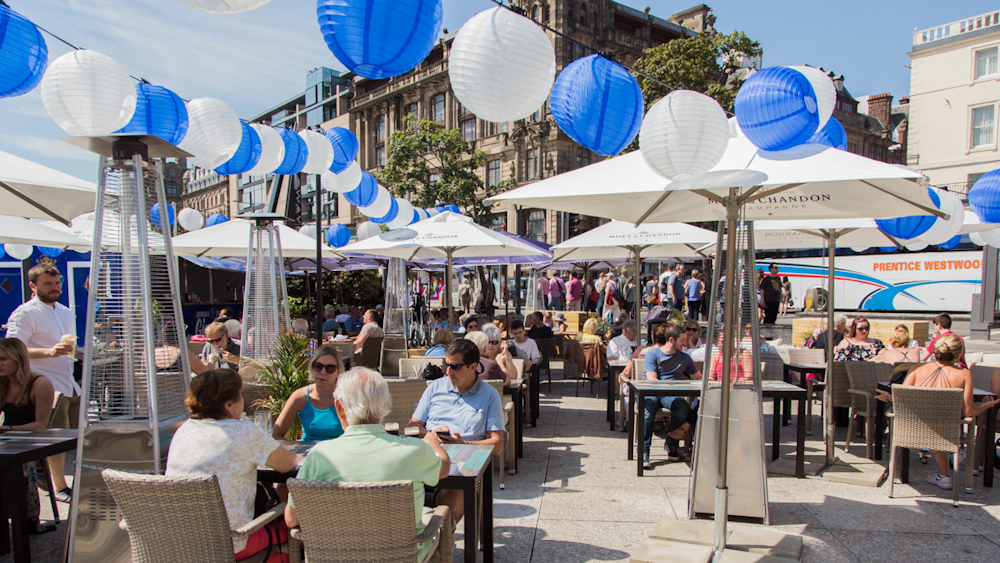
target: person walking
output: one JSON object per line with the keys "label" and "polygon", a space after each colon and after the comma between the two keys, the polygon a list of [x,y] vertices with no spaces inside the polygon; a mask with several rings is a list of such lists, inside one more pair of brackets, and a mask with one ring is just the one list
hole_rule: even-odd
{"label": "person walking", "polygon": [[626,280],[624,286],[623,293],[625,300],[625,309],[631,319],[635,314],[635,307],[638,288],[634,276],[629,276]]}
{"label": "person walking", "polygon": [[759,286],[762,300],[764,313],[763,324],[774,324],[777,317],[781,300],[782,290],[781,280],[778,274],[779,269],[777,264],[773,263],[769,265],[769,274],[762,279]]}
{"label": "person walking", "polygon": [[548,310],[562,310],[562,301],[566,288],[565,283],[561,277],[554,273],[549,280],[548,289]]}
{"label": "person walking", "polygon": [[675,269],[673,274],[669,277],[668,282],[669,290],[673,309],[679,312],[683,312],[685,301],[685,280],[684,278],[685,268],[684,264],[678,264]]}
{"label": "person walking", "polygon": [[567,284],[567,311],[579,311],[583,310],[582,304],[583,296],[583,285],[580,279],[579,273],[573,272],[569,281]]}
{"label": "person walking", "polygon": [[687,299],[687,304],[688,310],[687,319],[697,321],[701,310],[702,295],[704,292],[704,286],[701,280],[701,275],[697,270],[693,270],[691,278],[684,283],[684,288]]}
{"label": "person walking", "polygon": [[781,286],[782,290],[781,296],[780,313],[782,317],[787,316],[789,306],[790,306],[792,298],[792,289],[790,281],[787,275],[782,278]]}

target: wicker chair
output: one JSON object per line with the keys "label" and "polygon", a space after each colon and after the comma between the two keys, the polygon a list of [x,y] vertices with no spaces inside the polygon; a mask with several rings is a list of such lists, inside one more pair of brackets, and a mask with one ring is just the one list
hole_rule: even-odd
{"label": "wicker chair", "polygon": [[513,441],[514,432],[513,401],[509,397],[505,397],[503,393],[503,380],[488,380],[487,382],[497,391],[502,400],[504,425],[505,429],[504,444],[500,454],[493,454],[493,458],[495,465],[499,470],[499,481],[501,489],[505,489],[505,479],[507,463],[507,459],[509,459],[510,445]]}
{"label": "wicker chair", "polygon": [[355,354],[355,345],[351,342],[343,341],[341,342],[333,342],[330,344],[338,350],[342,357],[347,357],[351,359],[352,368]]}
{"label": "wicker chair", "polygon": [[252,418],[255,411],[258,407],[257,403],[270,397],[270,393],[267,387],[263,385],[255,383],[244,383],[241,391],[244,401],[244,412]]}
{"label": "wicker chair", "polygon": [[[175,563],[179,561],[230,563],[234,560],[233,539],[245,538],[269,523],[283,517],[285,503],[281,503],[237,530],[231,530],[218,481],[216,476],[169,477],[154,475],[141,475],[107,469],[101,472],[123,518],[120,525],[130,535],[132,563]],[[298,542],[289,540],[290,560],[297,562],[299,558]],[[266,550],[245,561],[263,561],[269,556]],[[412,485],[408,493],[412,507]]]}
{"label": "wicker chair", "polygon": [[400,428],[405,428],[412,417],[416,406],[427,387],[427,382],[422,379],[386,379],[389,389],[392,405],[390,412],[384,419],[382,423],[398,423]]}
{"label": "wicker chair", "polygon": [[364,342],[362,347],[360,360],[356,356],[352,364],[356,361],[359,365],[373,369],[378,370],[380,366],[383,337],[369,337]]}
{"label": "wicker chair", "polygon": [[1000,369],[995,366],[983,365],[974,365],[970,367],[970,369],[973,378],[974,388],[986,391],[992,391],[992,376],[995,370]]}
{"label": "wicker chair", "polygon": [[[39,481],[35,484],[41,486],[46,486],[49,493],[50,506],[53,514],[53,521],[58,525],[61,521],[60,516],[55,497],[55,493],[50,470],[47,462],[45,459],[35,462],[36,473],[39,475]],[[52,428],[52,426],[56,413],[68,399],[62,393],[57,391],[53,397],[53,407],[48,420],[46,428]]]}
{"label": "wicker chair", "polygon": [[[959,455],[962,444],[962,424],[969,426],[969,442],[974,441],[973,418],[962,418],[962,411],[964,398],[962,389],[948,389],[908,386],[892,384],[893,412],[888,415],[892,425],[891,444],[889,498],[893,497],[898,458],[897,448],[919,449],[924,448],[938,452],[953,453],[953,503],[958,507],[958,486],[957,482]],[[965,484],[967,493],[972,493],[974,462],[968,462],[966,466]]]}
{"label": "wicker chair", "polygon": [[876,403],[875,394],[878,382],[890,380],[893,369],[893,364],[869,362],[848,362],[846,366],[850,386],[848,390],[853,398],[850,410],[845,449],[849,454],[850,443],[853,436],[857,417],[863,418],[865,423],[866,455],[867,459],[873,459],[873,453],[875,433],[874,424]]}
{"label": "wicker chair", "polygon": [[[825,363],[825,350],[797,348],[791,348],[787,350],[789,358],[788,363],[793,364],[808,364]],[[824,382],[818,382],[814,383],[812,379],[806,379],[805,374],[801,374],[806,392],[807,399],[806,408],[806,433],[811,434],[812,411],[813,401],[818,400],[822,401],[822,396],[820,392],[823,388]]]}
{"label": "wicker chair", "polygon": [[540,376],[543,369],[547,373],[547,378],[548,388],[551,392],[551,374],[550,361],[553,354],[557,339],[553,338],[544,338],[536,339],[535,342],[538,348],[541,358],[537,372]]}
{"label": "wicker chair", "polygon": [[[985,447],[991,447],[994,442],[995,437],[987,436],[985,432],[986,426],[986,418],[989,414],[989,411],[980,414],[977,418],[977,441],[975,445],[976,457],[976,467],[982,467],[984,464]],[[974,365],[969,368],[972,375],[974,388],[986,391],[992,391],[992,377],[995,370],[1000,369],[995,366],[985,365]]]}
{"label": "wicker chair", "polygon": [[584,354],[588,356],[595,355],[600,363],[596,373],[591,373],[586,369],[572,362],[564,362],[563,371],[563,379],[574,379],[577,381],[576,388],[576,396],[579,396],[579,389],[582,382],[590,380],[591,386],[591,392],[593,392],[594,386],[594,382],[600,380],[604,372],[609,370],[604,369],[607,363],[605,344],[597,342],[585,342],[580,345],[584,350]]}
{"label": "wicker chair", "polygon": [[[635,427],[632,432],[637,441],[642,439],[638,432],[639,417],[644,416],[644,405],[634,405],[634,397],[628,397],[632,408],[636,409]],[[644,370],[644,359],[633,359],[633,375],[636,380],[641,380],[645,379]],[[671,415],[671,411],[661,407],[657,412],[653,421],[663,421],[665,425],[668,423]],[[623,382],[632,378],[623,378]],[[624,407],[621,412],[627,412]]]}
{"label": "wicker chair", "polygon": [[784,362],[779,354],[773,353],[765,353],[760,355],[762,366],[761,372],[763,380],[783,381],[783,370]]}
{"label": "wicker chair", "polygon": [[435,364],[443,368],[445,359],[442,357],[436,357],[417,356],[398,360],[399,377],[403,379],[418,379],[421,377],[417,370],[422,370],[424,365],[429,364]]}
{"label": "wicker chair", "polygon": [[290,479],[287,484],[293,497],[301,528],[292,530],[292,536],[303,541],[310,563],[411,563],[417,559],[417,543],[431,540],[432,548],[422,563],[430,561],[452,563],[454,554],[454,541],[450,510],[445,506],[437,507],[422,532],[417,534],[414,516],[414,485],[412,481],[399,481],[364,483],[313,481]]}

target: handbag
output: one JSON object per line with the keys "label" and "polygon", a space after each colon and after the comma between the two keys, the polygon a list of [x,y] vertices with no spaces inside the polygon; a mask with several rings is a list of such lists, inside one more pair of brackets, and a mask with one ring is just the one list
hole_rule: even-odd
{"label": "handbag", "polygon": [[430,381],[437,380],[445,376],[443,369],[438,365],[433,363],[425,364],[421,372],[420,377],[425,380]]}

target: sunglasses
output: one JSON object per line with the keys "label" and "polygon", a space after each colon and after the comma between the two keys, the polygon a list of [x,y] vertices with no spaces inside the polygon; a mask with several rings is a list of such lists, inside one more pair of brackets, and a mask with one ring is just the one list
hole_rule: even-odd
{"label": "sunglasses", "polygon": [[688,328],[687,327],[686,332],[700,332],[700,328]]}
{"label": "sunglasses", "polygon": [[211,344],[220,343],[224,338],[225,337],[221,337],[213,339],[208,339],[207,342]]}
{"label": "sunglasses", "polygon": [[336,364],[324,364],[318,361],[312,363],[311,366],[312,370],[316,372],[322,372],[324,371],[328,374],[332,375],[337,373],[340,367]]}
{"label": "sunglasses", "polygon": [[479,325],[475,324],[470,324],[469,326],[468,324],[467,330],[478,329],[479,327]]}
{"label": "sunglasses", "polygon": [[499,345],[501,341],[497,340],[489,340],[488,343],[490,345]]}
{"label": "sunglasses", "polygon": [[870,330],[870,327],[868,326],[860,326],[856,328],[859,331],[866,331],[866,332]]}
{"label": "sunglasses", "polygon": [[471,364],[457,364],[447,363],[447,362],[444,364],[447,369],[450,369],[454,371],[457,371],[468,365],[473,365]]}

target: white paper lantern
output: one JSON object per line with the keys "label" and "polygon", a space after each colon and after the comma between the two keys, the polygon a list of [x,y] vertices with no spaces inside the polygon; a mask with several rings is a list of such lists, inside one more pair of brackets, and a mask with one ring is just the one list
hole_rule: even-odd
{"label": "white paper lantern", "polygon": [[260,158],[256,166],[244,174],[246,175],[265,175],[276,170],[283,160],[285,151],[284,143],[280,135],[271,126],[254,123],[249,126],[257,132],[261,142],[262,149]]}
{"label": "white paper lantern", "polygon": [[303,235],[310,238],[315,239],[317,238],[317,230],[315,225],[309,224],[310,225],[305,225],[299,228],[298,232]]}
{"label": "white paper lantern", "polygon": [[353,161],[344,171],[339,174],[335,174],[328,170],[322,173],[321,178],[322,188],[330,191],[340,193],[345,193],[356,189],[361,182],[362,178],[362,171],[357,161]]}
{"label": "white paper lantern", "polygon": [[820,69],[804,65],[790,67],[805,76],[812,86],[816,96],[817,108],[817,115],[820,119],[817,131],[822,129],[832,115],[836,101],[836,88],[832,80],[829,75]]}
{"label": "white paper lantern", "polygon": [[441,213],[440,212],[440,211],[434,208],[428,208],[426,209],[428,216],[429,217],[433,217]]}
{"label": "white paper lantern", "polygon": [[[972,239],[973,235],[977,235],[981,242],[982,243],[977,243],[981,246],[988,245],[996,248],[1000,248],[1000,229],[993,229],[995,230],[985,231],[970,234],[970,239]],[[975,239],[972,242],[976,242]]]}
{"label": "white paper lantern", "polygon": [[30,258],[33,252],[33,245],[17,244],[5,244],[3,247],[6,254],[18,260],[24,260]]}
{"label": "white paper lantern", "polygon": [[675,90],[657,102],[647,112],[639,134],[640,150],[645,161],[654,171],[671,180],[683,180],[709,171],[721,160],[727,147],[730,136],[729,122],[723,109],[715,100],[705,95],[690,90]]}
{"label": "white paper lantern", "polygon": [[740,128],[737,120],[735,116],[729,118],[728,120],[730,135],[730,137],[736,138],[735,137],[745,136]]}
{"label": "white paper lantern", "polygon": [[939,209],[949,215],[950,219],[937,218],[929,229],[919,236],[920,240],[926,242],[930,245],[938,245],[946,242],[958,234],[964,222],[965,211],[961,200],[956,196],[945,190],[936,190],[940,200]]}
{"label": "white paper lantern", "polygon": [[869,249],[871,247],[857,247],[851,246],[850,249],[855,252],[860,253],[865,251]]}
{"label": "white paper lantern", "polygon": [[920,251],[926,249],[929,245],[921,239],[915,239],[914,241],[907,244],[905,246],[908,250],[916,252],[916,251]]}
{"label": "white paper lantern", "polygon": [[204,216],[198,211],[191,208],[185,208],[180,210],[177,216],[178,223],[185,231],[195,231],[201,229],[204,225]]}
{"label": "white paper lantern", "polygon": [[189,118],[189,131],[178,147],[194,156],[196,166],[213,170],[228,161],[238,150],[242,137],[242,128],[239,118],[233,109],[223,101],[212,98],[196,98],[187,103]]}
{"label": "white paper lantern", "polygon": [[395,198],[398,205],[398,213],[395,219],[385,224],[390,230],[407,226],[413,221],[413,206],[408,200],[401,198]]}
{"label": "white paper lantern", "polygon": [[492,122],[514,121],[529,116],[542,106],[553,86],[556,67],[555,53],[551,41],[537,24],[504,8],[496,7],[475,15],[461,27],[452,45],[448,62],[451,87],[457,98],[467,109],[480,118]]}
{"label": "white paper lantern", "polygon": [[259,7],[269,2],[271,0],[181,0],[184,2],[200,10],[211,13],[216,13],[231,14],[254,9]]}
{"label": "white paper lantern", "polygon": [[976,245],[982,247],[987,244],[979,232],[973,232],[968,235],[971,242]]}
{"label": "white paper lantern", "polygon": [[357,208],[361,213],[367,217],[381,218],[389,212],[392,204],[393,198],[389,192],[384,186],[377,185],[377,195],[375,200],[371,205]]}
{"label": "white paper lantern", "polygon": [[107,135],[127,125],[135,113],[137,99],[135,82],[115,60],[98,52],[87,50],[76,50],[61,56],[50,64],[40,84],[41,99],[46,110],[55,123],[73,136],[96,136]]}
{"label": "white paper lantern", "polygon": [[302,171],[311,174],[322,174],[329,171],[334,159],[334,149],[330,142],[323,134],[307,129],[299,132],[299,136],[304,140],[308,151],[308,157],[305,165]]}
{"label": "white paper lantern", "polygon": [[379,225],[372,222],[366,222],[361,224],[357,228],[357,237],[359,241],[376,236],[380,235],[382,231]]}

